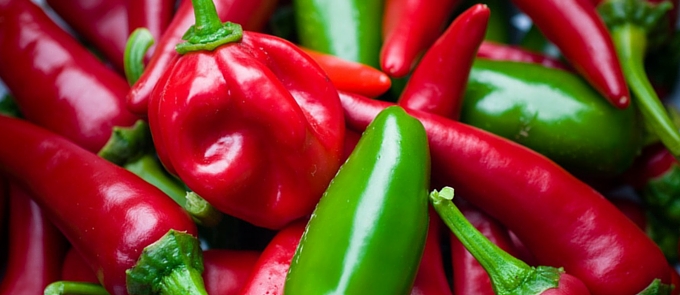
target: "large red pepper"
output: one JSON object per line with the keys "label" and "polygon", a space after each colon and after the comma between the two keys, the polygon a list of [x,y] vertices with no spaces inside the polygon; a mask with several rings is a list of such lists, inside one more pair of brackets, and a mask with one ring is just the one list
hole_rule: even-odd
{"label": "large red pepper", "polygon": [[192,32],[198,37],[207,32],[223,29],[225,43],[211,51],[204,43],[181,43],[190,50],[181,56],[166,72],[153,92],[149,106],[149,123],[159,156],[165,166],[181,178],[190,189],[202,197],[218,210],[261,227],[276,229],[311,212],[340,165],[344,134],[344,120],[336,89],[316,63],[291,43],[277,37],[251,32],[242,32],[237,24],[220,22],[210,1],[194,0],[198,21]]}
{"label": "large red pepper", "polygon": [[[178,56],[175,47],[181,41],[184,34],[194,22],[194,11],[190,0],[182,0],[172,20],[159,40],[157,40],[155,50],[144,72],[140,78],[132,87],[127,96],[127,106],[130,111],[143,117],[147,116],[149,98],[160,77]],[[235,22],[242,25],[245,30],[259,31],[263,29],[279,0],[216,0],[215,4],[220,20]]]}
{"label": "large red pepper", "polygon": [[203,276],[208,294],[233,295],[238,295],[244,286],[260,256],[260,252],[256,251],[242,250],[234,250],[212,249],[203,252],[205,269]]}
{"label": "large red pepper", "polygon": [[502,60],[522,62],[542,64],[547,67],[567,70],[571,70],[571,68],[564,64],[559,60],[543,54],[527,50],[517,46],[502,44],[491,41],[483,41],[477,52],[477,58],[484,58],[494,60]]}
{"label": "large red pepper", "polygon": [[630,103],[631,98],[612,39],[604,23],[593,6],[586,0],[544,0],[540,1],[526,0],[511,0],[522,12],[527,14],[546,37],[558,47],[563,55],[582,76],[611,103],[618,108],[626,108]]}
{"label": "large red pepper", "polygon": [[30,121],[63,135],[86,149],[96,152],[109,140],[113,126],[132,126],[136,120],[135,116],[126,110],[124,103],[125,96],[129,88],[125,80],[98,60],[72,37],[51,20],[40,7],[27,0],[7,0],[0,3],[0,77],[13,95],[23,116]]}
{"label": "large red pepper", "polygon": [[478,49],[484,38],[490,13],[488,6],[481,4],[476,4],[459,15],[447,29],[427,51],[415,69],[400,97],[398,104],[406,108],[416,109],[452,118],[458,118],[462,105],[462,101],[471,67]]}
{"label": "large red pepper", "polygon": [[[22,120],[0,116],[0,128],[6,142],[0,146],[0,172],[5,173],[30,193],[34,200],[69,241],[83,256],[107,291],[113,295],[139,294],[140,290],[152,287],[165,290],[169,294],[180,294],[169,285],[156,285],[148,280],[175,283],[180,287],[199,292],[191,294],[204,294],[202,280],[196,280],[202,270],[202,258],[196,235],[196,226],[184,210],[160,190],[133,174],[81,148],[64,138]],[[156,280],[161,275],[165,280]]]}
{"label": "large red pepper", "polygon": [[[476,128],[438,116],[415,111],[409,111],[425,125],[430,143],[434,181],[451,185],[470,202],[498,220],[519,237],[540,263],[546,265],[563,266],[566,271],[582,280],[594,294],[636,294],[659,280],[665,284],[670,283],[670,276],[665,258],[659,248],[634,224],[599,193],[548,159],[524,147]],[[340,95],[345,112],[348,126],[357,131],[363,130],[378,113],[391,103],[368,99],[344,93]]]}
{"label": "large red pepper", "polygon": [[125,0],[100,0],[96,1],[84,0],[46,0],[46,2],[68,25],[96,48],[118,71],[122,73],[123,69],[123,60],[125,47],[129,33],[128,30],[128,16],[125,4]]}
{"label": "large red pepper", "polygon": [[415,65],[418,56],[436,41],[454,9],[461,1],[457,0],[422,1],[417,0],[386,0],[385,5],[385,12],[383,16],[383,43],[380,54],[380,66],[389,75],[395,77],[405,77]]}
{"label": "large red pepper", "polygon": [[15,185],[10,185],[9,246],[9,260],[0,284],[0,295],[29,295],[42,294],[46,286],[60,277],[61,263],[67,248],[66,240],[55,226],[45,217],[40,208],[25,191]]}

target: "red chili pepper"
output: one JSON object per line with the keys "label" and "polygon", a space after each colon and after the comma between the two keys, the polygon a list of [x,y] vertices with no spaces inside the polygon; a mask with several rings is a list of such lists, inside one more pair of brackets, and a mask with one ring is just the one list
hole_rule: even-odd
{"label": "red chili pepper", "polygon": [[211,249],[203,252],[205,269],[203,276],[208,294],[237,295],[245,285],[246,281],[249,277],[261,253],[256,251],[237,250]]}
{"label": "red chili pepper", "polygon": [[[524,147],[476,128],[437,116],[415,111],[408,112],[419,119],[427,129],[432,159],[434,181],[451,185],[470,202],[498,220],[519,237],[543,265],[563,266],[566,271],[582,280],[591,290],[592,294],[636,294],[660,279],[665,285],[671,281],[665,258],[659,248],[642,231],[596,191],[582,182],[548,159]],[[356,131],[363,130],[378,113],[391,103],[365,99],[357,95],[342,93],[340,97],[345,111],[348,126]]]}
{"label": "red chili pepper", "polygon": [[391,86],[391,80],[386,74],[376,69],[361,63],[345,60],[336,56],[300,47],[300,49],[313,58],[328,76],[338,90],[360,94],[369,97],[376,97],[386,92]]}
{"label": "red chili pepper", "polygon": [[484,58],[494,60],[503,60],[512,61],[541,64],[547,67],[572,71],[572,69],[558,60],[549,56],[539,53],[530,51],[517,46],[497,43],[490,41],[484,41],[480,46],[476,56],[479,58]]}
{"label": "red chili pepper", "polygon": [[[210,51],[193,47],[205,44],[182,43],[192,50],[181,56],[166,72],[153,92],[149,106],[149,123],[159,156],[164,165],[182,179],[186,185],[218,210],[261,227],[277,229],[311,212],[340,165],[344,135],[344,121],[336,90],[318,65],[291,43],[273,36],[252,32],[241,32],[237,24],[225,23],[234,29],[224,37],[230,41]],[[198,22],[195,27],[210,31],[223,25],[212,15],[215,28]],[[196,19],[208,19],[200,13],[215,11],[202,6]],[[208,0],[194,5],[207,5],[212,3]],[[195,28],[196,35],[206,33]]]}
{"label": "red chili pepper", "polygon": [[[166,29],[172,20],[175,8],[176,0],[144,0],[140,1],[122,0],[118,0],[124,2],[126,7],[128,26],[127,24],[128,33],[132,33],[136,28],[147,28],[155,40],[159,40]],[[152,46],[148,51],[146,56],[150,58],[155,48]]]}
{"label": "red chili pepper", "polygon": [[477,51],[484,38],[489,17],[490,11],[485,4],[476,4],[458,16],[442,35],[427,51],[411,76],[399,100],[399,105],[407,108],[416,109],[452,118],[458,118],[469,74]]}
{"label": "red chili pepper", "polygon": [[383,16],[383,35],[384,41],[380,54],[380,66],[389,75],[395,77],[402,77],[407,75],[415,64],[418,56],[435,42],[455,8],[461,1],[455,0],[421,1],[415,0],[386,0],[385,5],[385,12]]}
{"label": "red chili pepper", "polygon": [[[35,201],[88,263],[99,279],[100,283],[113,295],[124,294],[138,294],[140,288],[151,288],[151,283],[140,278],[145,271],[158,272],[181,279],[181,269],[187,274],[202,271],[200,249],[196,238],[196,226],[186,212],[170,198],[161,191],[130,172],[111,163],[59,136],[39,127],[18,119],[0,116],[0,126],[7,143],[0,145],[0,170],[14,179],[29,192]],[[183,288],[201,290],[202,282],[186,281],[179,285]],[[168,285],[152,287],[163,289],[170,294],[178,294]],[[149,259],[159,259],[165,263],[149,263]],[[178,260],[191,264],[182,266]],[[149,269],[155,264],[159,269]],[[152,279],[161,274],[151,274]],[[172,255],[163,257],[169,251]]]}
{"label": "red chili pepper", "polygon": [[109,140],[113,126],[132,126],[136,120],[135,116],[127,111],[124,104],[124,98],[129,88],[125,80],[98,60],[73,38],[54,23],[41,8],[26,0],[9,0],[0,2],[0,77],[13,95],[23,116],[27,119],[66,137],[88,150],[96,152]]}
{"label": "red chili pepper", "polygon": [[125,47],[128,36],[128,16],[125,4],[126,0],[101,0],[97,1],[83,0],[71,0],[67,1],[59,0],[46,0],[46,2],[66,23],[105,56],[121,74],[123,71],[123,59]]}
{"label": "red chili pepper", "polygon": [[263,251],[255,265],[251,274],[240,293],[242,295],[260,295],[264,294],[271,295],[279,295],[283,294],[283,288],[290,264],[306,226],[308,220],[301,220],[292,223],[281,229]]}
{"label": "red chili pepper", "polygon": [[523,12],[527,14],[544,35],[559,48],[562,54],[583,77],[611,103],[618,108],[626,108],[630,103],[630,95],[612,39],[604,23],[593,6],[585,0],[545,0],[541,1],[525,0],[513,0],[512,2]]}
{"label": "red chili pepper", "polygon": [[[495,294],[488,274],[477,260],[464,246],[453,233],[449,233],[451,244],[451,251],[453,270],[453,282],[454,294],[471,294],[482,295],[486,294],[493,295]],[[507,229],[498,222],[486,214],[468,204],[461,202],[456,202],[456,204],[464,215],[467,220],[488,239],[506,252],[514,257],[518,256],[518,252],[515,248]]]}
{"label": "red chili pepper", "polygon": [[95,274],[87,263],[82,257],[82,256],[75,248],[71,247],[67,252],[64,258],[63,263],[61,269],[61,281],[86,282],[88,283],[99,284],[99,282]]}
{"label": "red chili pepper", "polygon": [[[147,117],[148,101],[154,88],[161,76],[170,65],[174,64],[174,59],[178,57],[175,47],[181,41],[184,34],[194,22],[194,11],[190,0],[183,0],[162,37],[157,41],[155,50],[144,72],[140,78],[132,87],[127,96],[127,106],[129,110],[140,116]],[[245,30],[258,31],[263,29],[279,0],[216,0],[214,4],[221,20],[241,24]]]}
{"label": "red chili pepper", "polygon": [[42,294],[46,286],[53,281],[58,280],[60,276],[61,263],[67,248],[66,241],[59,231],[44,215],[36,203],[32,201],[30,196],[16,185],[11,184],[9,199],[10,204],[9,227],[9,259],[0,286],[0,295],[27,295]]}
{"label": "red chili pepper", "polygon": [[[425,247],[411,293],[411,295],[449,295],[453,294],[450,287],[445,273],[441,250],[441,229],[442,221],[434,210],[430,205],[429,212],[430,219],[429,221],[428,232]],[[467,294],[474,294],[472,293],[464,293]]]}

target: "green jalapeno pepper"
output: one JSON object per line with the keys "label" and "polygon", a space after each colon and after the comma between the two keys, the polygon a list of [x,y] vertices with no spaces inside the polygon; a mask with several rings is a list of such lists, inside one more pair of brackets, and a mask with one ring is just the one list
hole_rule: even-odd
{"label": "green jalapeno pepper", "polygon": [[293,0],[297,32],[300,44],[307,48],[337,56],[347,60],[359,62],[379,69],[379,56],[382,43],[382,19],[384,0]]}
{"label": "green jalapeno pepper", "polygon": [[632,164],[633,160],[640,152],[642,144],[643,124],[634,108],[618,109],[614,107],[605,100],[581,78],[569,72],[526,63],[484,60],[480,59],[473,64],[465,95],[461,117],[461,121],[486,130],[524,145],[548,157],[576,175],[592,177],[612,176],[621,173]]}
{"label": "green jalapeno pepper", "polygon": [[292,260],[286,280],[284,294],[384,294],[393,295],[410,293],[423,251],[428,224],[428,191],[430,171],[430,158],[427,138],[423,125],[416,119],[408,115],[401,107],[393,106],[382,111],[367,128],[354,150],[326,190],[310,219]]}

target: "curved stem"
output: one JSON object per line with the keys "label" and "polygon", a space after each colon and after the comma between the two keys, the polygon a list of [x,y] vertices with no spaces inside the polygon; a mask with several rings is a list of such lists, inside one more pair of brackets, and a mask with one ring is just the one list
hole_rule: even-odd
{"label": "curved stem", "polygon": [[618,51],[625,77],[633,93],[634,101],[641,113],[644,121],[648,125],[650,130],[656,134],[660,140],[676,158],[680,158],[680,134],[670,118],[665,108],[658,97],[647,77],[644,67],[644,56],[647,42],[646,37],[646,32],[644,29],[631,24],[625,24],[616,27],[611,31],[613,39]]}
{"label": "curved stem", "polygon": [[176,51],[180,54],[196,51],[205,50],[211,51],[224,44],[232,42],[237,42],[241,40],[243,33],[241,25],[229,22],[222,23],[220,20],[212,0],[192,0],[196,22],[185,34],[182,39],[187,41],[176,46]]}
{"label": "curved stem", "polygon": [[144,58],[148,50],[155,42],[153,36],[147,28],[136,28],[131,34],[127,41],[124,53],[124,72],[129,85],[133,86],[141,76],[145,67],[144,62]]}
{"label": "curved stem", "polygon": [[50,284],[45,288],[44,293],[46,295],[60,295],[64,294],[79,295],[109,295],[105,288],[98,284],[80,282],[64,281],[57,281]]}
{"label": "curved stem", "polygon": [[204,199],[197,194],[193,192],[186,192],[186,205],[182,207],[191,215],[195,222],[207,227],[213,227],[219,224],[223,217],[223,214],[212,206]]}
{"label": "curved stem", "polygon": [[146,153],[134,161],[127,162],[123,167],[161,190],[181,206],[185,208],[187,202],[185,197],[186,193],[184,187],[167,174],[162,166],[153,153]]}
{"label": "curved stem", "polygon": [[192,0],[192,4],[194,9],[195,19],[194,31],[200,35],[206,35],[211,34],[219,29],[223,25],[218,15],[214,4],[212,0]]}

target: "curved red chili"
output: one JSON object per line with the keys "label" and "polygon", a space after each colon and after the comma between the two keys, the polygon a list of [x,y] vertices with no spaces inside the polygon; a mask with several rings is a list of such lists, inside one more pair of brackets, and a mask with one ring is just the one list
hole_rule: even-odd
{"label": "curved red chili", "polygon": [[382,34],[384,39],[380,54],[380,67],[391,77],[405,77],[415,65],[418,55],[432,45],[439,36],[448,19],[453,12],[455,7],[462,1],[458,0],[417,1],[409,0],[386,0],[384,9]]}
{"label": "curved red chili", "polygon": [[0,2],[0,69],[0,77],[13,95],[23,116],[30,121],[63,135],[86,149],[96,152],[108,141],[114,126],[132,126],[137,118],[125,109],[124,98],[129,88],[125,80],[98,60],[72,37],[53,22],[40,7],[27,0],[9,0]]}
{"label": "curved red chili", "polygon": [[[174,63],[173,59],[179,57],[174,47],[182,41],[182,36],[195,21],[193,8],[190,0],[183,0],[163,35],[156,43],[156,48],[143,73],[140,78],[132,87],[126,97],[128,109],[139,116],[146,117],[148,109],[148,101],[155,86],[161,76],[170,65]],[[279,0],[216,0],[214,3],[221,20],[234,22],[242,25],[244,30],[259,31],[263,29]]]}
{"label": "curved red chili", "polygon": [[129,33],[128,30],[128,16],[125,4],[127,0],[101,0],[97,1],[83,0],[71,0],[67,1],[59,0],[45,0],[46,3],[75,31],[79,34],[105,56],[120,73],[123,73],[123,60],[125,47]]}
{"label": "curved red chili", "polygon": [[[524,147],[473,127],[437,116],[415,111],[409,111],[426,126],[429,140],[435,181],[455,186],[457,191],[469,201],[501,222],[519,237],[535,256],[538,262],[545,265],[558,265],[584,282],[594,294],[637,294],[658,279],[666,285],[670,282],[670,276],[665,258],[659,248],[631,221],[596,191],[570,174],[550,160]],[[363,130],[376,115],[390,103],[366,99],[356,95],[344,93],[340,95],[348,126],[355,130]],[[630,275],[634,268],[635,276]]]}
{"label": "curved red chili", "polygon": [[[137,270],[131,270],[142,256],[143,250],[174,231],[180,234],[170,235],[176,242],[183,233],[196,237],[196,225],[184,210],[160,190],[133,174],[81,148],[64,138],[22,120],[0,116],[0,128],[7,143],[0,145],[0,171],[10,176],[28,192],[88,263],[102,284],[112,295],[135,294],[130,288],[140,282],[133,277]],[[195,246],[187,246],[191,257],[198,248],[198,241],[194,239]],[[191,273],[195,260],[187,268]],[[199,290],[202,286],[195,285]],[[129,269],[132,273],[126,275]]]}
{"label": "curved red chili", "polygon": [[490,41],[483,41],[477,52],[477,58],[484,58],[494,60],[502,60],[523,62],[540,64],[551,68],[555,68],[572,71],[571,68],[555,58],[539,53],[530,51],[517,46],[502,44]]}
{"label": "curved red chili", "polygon": [[[440,218],[431,206],[429,206],[429,224],[425,247],[411,293],[411,295],[449,295],[453,294],[445,273],[441,249],[441,230],[442,222]],[[464,293],[467,294],[477,294],[475,293]]]}
{"label": "curved red chili", "polygon": [[63,281],[84,282],[88,283],[99,284],[99,282],[95,274],[87,263],[78,252],[75,248],[71,247],[66,253],[62,264],[60,280]]}
{"label": "curved red chili", "polygon": [[544,0],[540,1],[526,0],[511,0],[522,12],[526,13],[545,36],[558,47],[563,55],[582,76],[611,103],[617,108],[626,108],[630,103],[631,98],[612,39],[604,23],[593,6],[585,0]]}
{"label": "curved red chili", "polygon": [[10,211],[9,218],[9,259],[0,286],[0,295],[30,295],[41,294],[48,284],[60,278],[61,263],[68,245],[60,232],[47,218],[42,212],[41,208],[35,203],[27,193],[16,185],[10,185],[9,206]]}
{"label": "curved red chili", "polygon": [[[132,33],[136,28],[147,28],[155,40],[159,40],[166,29],[172,20],[175,8],[175,0],[152,0],[130,1],[122,0],[125,4],[127,15],[127,22],[128,33]],[[153,44],[146,55],[149,59],[155,48]]]}
{"label": "curved red chili", "polygon": [[477,51],[485,36],[490,11],[485,4],[476,4],[465,11],[455,19],[447,29],[427,51],[415,69],[399,99],[399,105],[406,108],[415,109],[432,113],[455,119],[459,117],[463,97],[471,67]]}

